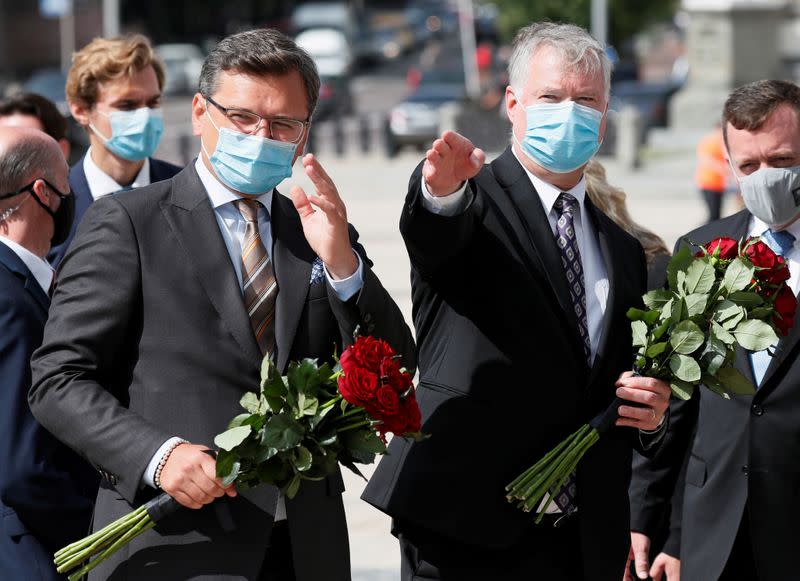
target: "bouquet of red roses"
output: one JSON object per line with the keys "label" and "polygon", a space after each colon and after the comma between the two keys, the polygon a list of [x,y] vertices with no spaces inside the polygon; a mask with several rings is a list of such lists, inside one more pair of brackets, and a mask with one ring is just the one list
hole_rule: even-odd
{"label": "bouquet of red roses", "polygon": [[[260,393],[246,393],[239,402],[246,412],[233,418],[226,430],[215,437],[217,474],[225,487],[234,482],[240,491],[263,484],[276,485],[287,498],[294,498],[304,480],[321,480],[336,470],[340,463],[363,477],[356,464],[367,464],[386,451],[386,433],[420,439],[420,414],[410,373],[401,366],[399,357],[386,341],[366,336],[356,336],[355,342],[344,351],[335,367],[309,359],[291,363],[285,376],[279,375],[269,357],[262,362]],[[181,507],[173,498],[164,493],[93,534],[58,551],[54,560],[59,573],[80,569],[69,576],[70,581],[79,579],[120,548]]]}
{"label": "bouquet of red roses", "polygon": [[[633,345],[636,353],[634,372],[668,382],[675,397],[688,400],[697,386],[702,385],[722,397],[729,398],[733,394],[753,394],[755,386],[733,366],[738,345],[749,351],[763,351],[778,342],[778,333],[785,336],[793,325],[797,306],[795,295],[785,284],[790,275],[786,262],[757,237],[739,241],[728,238],[717,238],[704,245],[693,255],[686,245],[671,260],[667,270],[668,288],[648,292],[642,297],[647,310],[632,308],[626,313],[631,321]],[[618,407],[626,402],[617,398],[609,408],[584,425],[506,487],[508,499],[526,511],[547,507],[585,453],[616,423]],[[541,522],[542,511],[535,522]]]}

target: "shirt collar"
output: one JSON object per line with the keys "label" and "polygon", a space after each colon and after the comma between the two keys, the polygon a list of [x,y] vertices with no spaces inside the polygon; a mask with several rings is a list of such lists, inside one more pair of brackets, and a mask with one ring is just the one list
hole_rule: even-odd
{"label": "shirt collar", "polygon": [[[220,182],[218,178],[210,171],[202,160],[202,154],[197,157],[195,167],[199,177],[205,188],[213,208],[217,209],[226,204],[235,202],[243,197],[236,193]],[[273,196],[273,190],[269,191],[254,198],[261,203],[268,213],[271,213],[271,207]]]}
{"label": "shirt collar", "polygon": [[44,259],[34,254],[24,247],[6,237],[0,236],[0,242],[4,243],[10,250],[16,254],[29,270],[45,294],[49,294],[49,290],[54,276],[54,271],[50,264]]}
{"label": "shirt collar", "polygon": [[524,170],[539,196],[545,211],[549,215],[552,210],[555,203],[562,192],[568,193],[575,197],[578,202],[580,207],[583,208],[586,188],[585,176],[582,176],[580,181],[572,188],[568,190],[562,190],[551,184],[544,181],[531,172],[527,168],[518,155],[516,149],[512,146],[512,152]]}
{"label": "shirt collar", "polygon": [[[90,147],[84,157],[83,168],[89,187],[92,198],[96,199],[116,192],[126,187],[119,184],[111,177],[102,170],[93,160],[91,154],[93,149]],[[134,180],[128,187],[135,188],[146,186],[150,184],[150,163],[149,158],[145,158],[143,165]]]}
{"label": "shirt collar", "polygon": [[[760,236],[770,229],[769,225],[760,219],[754,216],[751,219],[750,236]],[[784,229],[795,237],[795,241],[793,245],[796,247],[800,238],[800,220],[797,220],[789,226]]]}

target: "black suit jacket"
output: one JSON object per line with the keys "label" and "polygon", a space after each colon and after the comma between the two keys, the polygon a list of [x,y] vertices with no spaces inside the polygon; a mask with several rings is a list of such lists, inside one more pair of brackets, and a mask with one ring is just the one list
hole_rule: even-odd
{"label": "black suit jacket", "polygon": [[50,300],[23,262],[4,244],[0,243],[0,377],[2,381],[0,392],[0,527],[0,571],[5,579],[38,579],[39,572],[54,571],[51,558],[40,559],[23,537],[29,536],[36,545],[42,548],[42,557],[48,557],[57,549],[84,536],[88,531],[99,478],[96,470],[57,440],[34,419],[27,402],[27,394],[31,384],[30,359],[33,352],[41,343]]}
{"label": "black suit jacket", "polygon": [[[800,471],[797,459],[800,455],[800,363],[798,357],[800,326],[796,325],[788,335],[781,339],[761,385],[754,396],[734,396],[728,401],[702,387],[688,402],[676,401],[671,406],[681,412],[673,415],[659,456],[637,469],[634,480],[647,492],[632,507],[634,529],[649,532],[675,492],[679,501],[683,495],[681,526],[673,530],[669,543],[680,548],[682,578],[692,581],[718,578],[725,565],[743,515],[747,514],[759,578],[766,581],[796,578],[795,545],[797,523],[800,518]],[[747,235],[751,216],[746,210],[699,228],[684,237],[692,242],[705,243],[720,235],[737,239]],[[752,367],[746,352],[739,350],[735,366],[753,381]],[[684,478],[676,477],[688,445],[689,451]],[[677,488],[670,484],[678,479]]]}
{"label": "black suit jacket", "polygon": [[[99,494],[95,522],[101,527],[155,494],[140,488],[142,475],[153,454],[168,437],[179,436],[195,443],[213,446],[213,439],[241,409],[238,402],[244,392],[258,390],[261,357],[242,299],[241,289],[204,187],[192,164],[172,179],[92,203],[62,265],[43,344],[33,359],[34,386],[29,397],[34,414],[57,436],[101,466],[115,484],[104,483]],[[289,360],[310,357],[326,360],[352,338],[354,327],[368,319],[371,333],[392,343],[410,369],[415,367],[414,344],[400,312],[373,273],[353,230],[353,244],[364,260],[364,286],[357,296],[343,303],[324,282],[309,285],[315,255],[304,238],[298,214],[289,199],[276,193],[272,205],[273,262],[279,289],[275,321],[277,365],[284,372]],[[261,486],[233,500],[225,499],[199,511],[184,510],[136,541],[99,572],[98,577],[164,579],[257,579],[269,537],[277,495],[276,487]],[[320,482],[304,482],[300,494],[286,505],[298,581],[349,579],[349,554],[341,494],[344,485],[338,473]]]}
{"label": "black suit jacket", "polygon": [[[57,268],[63,259],[75,235],[78,225],[86,211],[94,200],[91,193],[84,169],[85,154],[81,159],[70,168],[69,179],[69,184],[75,199],[75,217],[68,238],[62,244],[52,247],[47,258],[53,267]],[[182,170],[179,166],[154,158],[150,158],[150,179],[151,183],[169,179]]]}
{"label": "black suit jacket", "polygon": [[[642,247],[587,201],[611,284],[601,343],[593,368],[587,366],[559,253],[540,199],[510,148],[469,183],[475,197],[468,209],[453,218],[427,212],[421,204],[420,167],[412,177],[400,225],[411,260],[414,317],[419,351],[419,401],[429,439],[417,444],[395,438],[362,497],[396,519],[454,540],[478,547],[510,547],[533,529],[533,517],[506,501],[504,486],[613,400],[617,375],[630,368],[632,360],[630,326],[624,315],[629,307],[640,303],[646,275]],[[583,546],[579,554],[591,579],[611,579],[621,576],[629,544],[627,490],[630,468],[632,430],[617,429],[604,436],[584,458],[577,471]],[[541,527],[532,534],[549,534]]]}

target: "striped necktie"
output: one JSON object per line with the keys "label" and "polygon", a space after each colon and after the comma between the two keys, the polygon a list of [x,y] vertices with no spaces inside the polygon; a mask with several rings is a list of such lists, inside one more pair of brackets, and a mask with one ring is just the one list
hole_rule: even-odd
{"label": "striped necktie", "polygon": [[257,219],[258,209],[261,205],[257,200],[241,199],[234,202],[247,224],[242,249],[242,281],[245,306],[259,347],[264,355],[272,354],[275,343],[274,322],[275,306],[278,289],[271,260],[261,239]]}
{"label": "striped necktie", "polygon": [[[784,257],[793,247],[795,240],[795,236],[786,231],[774,231],[770,229],[764,232],[761,237],[763,242],[773,250],[777,254]],[[766,350],[751,353],[750,358],[757,389],[760,386],[772,359],[772,355],[770,355],[770,350],[774,351],[777,343]]]}

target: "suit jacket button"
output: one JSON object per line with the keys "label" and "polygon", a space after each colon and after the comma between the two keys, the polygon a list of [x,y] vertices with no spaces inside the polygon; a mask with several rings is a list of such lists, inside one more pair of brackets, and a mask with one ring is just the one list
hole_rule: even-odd
{"label": "suit jacket button", "polygon": [[743,465],[741,469],[743,474],[746,475],[748,475],[749,471],[748,465]]}
{"label": "suit jacket button", "polygon": [[764,413],[764,408],[757,404],[753,404],[751,408],[751,413],[755,416],[762,416]]}

